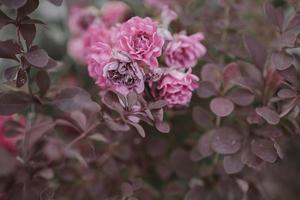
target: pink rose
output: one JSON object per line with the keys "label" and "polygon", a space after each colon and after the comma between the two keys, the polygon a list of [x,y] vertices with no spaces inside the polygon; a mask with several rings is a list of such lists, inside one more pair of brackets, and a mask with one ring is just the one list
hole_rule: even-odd
{"label": "pink rose", "polygon": [[67,50],[69,55],[78,63],[83,64],[85,63],[85,59],[84,52],[85,52],[83,38],[81,37],[74,37],[68,41]]}
{"label": "pink rose", "polygon": [[144,90],[144,74],[143,69],[139,67],[137,63],[132,60],[131,59],[125,52],[114,52],[114,53],[110,62],[105,65],[103,69],[103,75],[108,83],[112,88],[118,92],[119,92],[124,95],[128,94],[130,90],[133,90],[138,93],[142,93]]}
{"label": "pink rose", "polygon": [[80,35],[84,33],[93,22],[96,18],[97,14],[98,11],[94,8],[90,7],[83,7],[73,6],[70,11],[69,19],[68,24],[69,24],[69,28],[72,34],[76,35]]}
{"label": "pink rose", "polygon": [[117,46],[121,50],[126,52],[130,55],[133,60],[141,61],[146,64],[151,68],[158,67],[158,63],[157,59],[161,54],[162,49],[164,42],[163,38],[158,35],[157,29],[157,25],[151,18],[147,18],[133,17],[122,25],[119,32],[117,40],[118,40]]}
{"label": "pink rose", "polygon": [[106,2],[102,7],[101,11],[102,17],[103,22],[108,26],[110,27],[111,26],[118,22],[120,22],[124,18],[126,13],[129,11],[129,7],[124,2],[118,1],[109,1],[111,2]]}
{"label": "pink rose", "polygon": [[98,42],[94,44],[87,50],[86,57],[86,61],[88,65],[88,67],[89,75],[96,80],[96,83],[102,88],[103,88],[107,87],[105,78],[103,76],[103,68],[110,60],[112,55],[112,51],[111,47],[108,44],[104,43]]}
{"label": "pink rose", "polygon": [[197,63],[200,58],[204,56],[206,52],[206,48],[200,43],[204,38],[203,34],[202,33],[198,33],[190,36],[187,36],[182,34],[178,35],[175,35],[173,40],[168,44],[164,54],[166,64],[170,67],[181,68],[187,68],[194,67]]}
{"label": "pink rose", "polygon": [[110,29],[105,26],[102,21],[97,21],[90,25],[90,26],[83,36],[84,40],[84,47],[87,49],[91,47],[94,44],[98,42],[100,42],[110,44],[110,38],[111,32],[110,34]]}
{"label": "pink rose", "polygon": [[168,107],[173,107],[177,105],[187,105],[190,101],[192,96],[192,92],[197,88],[198,88],[198,84],[199,78],[191,73],[191,69],[186,73],[181,72],[176,70],[173,70],[163,75],[157,86],[158,96],[162,99],[166,100],[168,103]]}

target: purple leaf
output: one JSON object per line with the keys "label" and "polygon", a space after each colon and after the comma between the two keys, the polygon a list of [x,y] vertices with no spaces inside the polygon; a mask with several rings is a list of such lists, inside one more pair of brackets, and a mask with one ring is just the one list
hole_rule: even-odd
{"label": "purple leaf", "polygon": [[102,101],[104,105],[105,105],[112,110],[114,110],[121,114],[122,114],[124,110],[121,104],[120,105],[120,100],[118,96],[115,92],[111,91],[106,91],[102,98]]}
{"label": "purple leaf", "polygon": [[296,27],[300,26],[300,13],[296,14],[293,18],[293,19],[290,20],[288,25],[287,30],[292,29]]}
{"label": "purple leaf", "polygon": [[[282,48],[289,47],[294,47],[298,36],[298,33],[293,30],[289,30],[291,31],[284,32],[284,33],[280,35],[279,40],[278,42],[280,47]],[[299,18],[299,24],[300,22],[300,16]]]}
{"label": "purple leaf", "polygon": [[26,84],[28,80],[27,75],[26,69],[25,71],[23,68],[20,68],[17,74],[16,87],[20,88],[21,87]]}
{"label": "purple leaf", "polygon": [[169,133],[170,131],[170,125],[168,123],[164,122],[157,122],[156,121],[155,126],[157,129],[158,130],[163,133]]}
{"label": "purple leaf", "polygon": [[270,3],[266,3],[265,6],[265,12],[268,18],[271,23],[279,28],[279,30],[282,30],[284,19],[284,15],[283,10],[282,10],[278,8],[274,8],[272,4]]}
{"label": "purple leaf", "polygon": [[284,88],[278,91],[280,92],[277,93],[278,97],[279,97],[283,99],[292,98],[296,96],[297,95],[295,91],[294,91],[290,89]]}
{"label": "purple leaf", "polygon": [[280,119],[279,114],[267,107],[258,107],[260,108],[256,108],[256,113],[263,118],[270,124],[275,125],[279,123]]}
{"label": "purple leaf", "polygon": [[132,106],[136,105],[138,98],[137,94],[135,93],[137,92],[130,91],[127,95],[126,99],[127,97],[127,103],[129,108],[132,108]]}
{"label": "purple leaf", "polygon": [[17,19],[22,19],[33,12],[35,10],[36,10],[39,4],[39,0],[27,0],[26,4],[21,7],[17,10]]}
{"label": "purple leaf", "polygon": [[38,72],[36,76],[36,82],[38,87],[39,87],[41,97],[42,96],[44,96],[47,92],[50,86],[50,78],[47,72],[47,71],[42,70]]}
{"label": "purple leaf", "polygon": [[191,178],[193,175],[194,171],[193,167],[193,163],[189,158],[189,153],[186,151],[182,149],[175,149],[172,153],[170,159],[171,165],[176,173],[179,177]]}
{"label": "purple leaf", "polygon": [[207,129],[212,127],[214,126],[213,122],[213,118],[214,118],[210,112],[199,106],[198,106],[194,108],[192,112],[193,119],[197,125],[198,125],[203,128]]}
{"label": "purple leaf", "polygon": [[241,135],[237,133],[234,129],[225,127],[226,128],[220,128],[215,130],[212,141],[212,149],[216,152],[222,154],[232,154],[237,152],[241,147]]}
{"label": "purple leaf", "polygon": [[234,109],[234,105],[231,101],[226,98],[222,97],[215,97],[210,103],[210,108],[213,113],[220,117],[224,117],[230,115],[233,111]]}
{"label": "purple leaf", "polygon": [[0,94],[0,115],[10,115],[23,110],[28,107],[31,102],[31,98],[26,94],[20,93],[8,93],[4,94]]}
{"label": "purple leaf", "polygon": [[46,66],[48,62],[49,57],[46,51],[42,49],[34,49],[34,50],[27,52],[24,56],[27,61],[34,66],[40,68],[42,68]]}
{"label": "purple leaf", "polygon": [[151,110],[155,110],[160,109],[164,107],[168,104],[168,102],[164,100],[159,100],[155,102],[150,102],[148,106],[149,109]]}
{"label": "purple leaf", "polygon": [[205,157],[207,157],[213,154],[214,152],[211,146],[212,140],[215,132],[214,130],[210,130],[210,131],[202,135],[198,141],[198,143],[197,148],[201,155]]}
{"label": "purple leaf", "polygon": [[236,89],[238,90],[233,90],[229,92],[226,96],[229,99],[236,104],[240,106],[247,106],[251,104],[254,100],[255,97],[253,93],[248,90],[244,89]]}
{"label": "purple leaf", "polygon": [[146,136],[145,132],[142,126],[136,123],[135,123],[128,121],[128,123],[132,125],[137,131],[139,133],[141,137],[145,138]]}
{"label": "purple leaf", "polygon": [[15,79],[17,76],[17,74],[19,70],[19,66],[14,66],[6,68],[4,72],[4,77],[5,75],[6,80],[10,81],[15,80]]}
{"label": "purple leaf", "polygon": [[32,43],[36,35],[36,28],[34,24],[21,24],[20,27],[20,31],[22,35],[22,36],[26,42],[27,46],[29,47]]}
{"label": "purple leaf", "polygon": [[253,139],[251,143],[251,149],[254,154],[263,160],[268,162],[273,163],[276,161],[277,157],[277,153],[274,147],[274,143],[269,140],[265,139],[255,138],[257,139]]}
{"label": "purple leaf", "polygon": [[263,68],[267,58],[267,51],[264,45],[263,45],[259,42],[253,37],[249,35],[245,35],[244,38],[244,44],[247,50],[257,67],[261,69]]}
{"label": "purple leaf", "polygon": [[197,93],[200,98],[209,98],[213,96],[216,96],[218,92],[215,88],[213,84],[213,83],[207,81],[203,81],[199,83],[199,86],[197,90]]}
{"label": "purple leaf", "polygon": [[210,82],[214,85],[217,90],[220,88],[223,77],[221,70],[217,65],[213,64],[207,64],[203,66],[201,72],[201,79],[202,81],[206,81]]}
{"label": "purple leaf", "polygon": [[224,168],[227,174],[233,174],[241,172],[244,166],[245,165],[241,162],[241,158],[240,154],[233,154],[235,155],[225,156],[223,162]]}
{"label": "purple leaf", "polygon": [[26,0],[2,0],[1,2],[6,6],[10,8],[16,9],[21,7],[22,6],[26,3]]}
{"label": "purple leaf", "polygon": [[0,29],[6,25],[14,21],[13,20],[13,19],[10,18],[0,10]]}
{"label": "purple leaf", "polygon": [[276,69],[280,70],[284,70],[289,68],[293,63],[294,59],[293,55],[287,54],[289,53],[281,52],[273,52],[272,57],[272,63],[274,67],[275,65]]}
{"label": "purple leaf", "polygon": [[223,71],[223,73],[224,81],[229,82],[229,81],[240,80],[238,79],[242,76],[241,75],[240,69],[237,63],[231,63],[227,65],[226,65]]}
{"label": "purple leaf", "polygon": [[0,167],[1,165],[0,172],[0,177],[7,176],[11,174],[14,170],[17,164],[17,160],[15,159],[13,155],[10,154],[7,150],[2,147],[4,146],[0,146]]}
{"label": "purple leaf", "polygon": [[63,0],[47,0],[57,6],[60,6],[62,4]]}
{"label": "purple leaf", "polygon": [[257,128],[259,129],[255,130],[255,134],[259,136],[262,136],[268,138],[274,138],[272,139],[276,138],[281,137],[283,134],[282,130],[274,126],[270,125],[267,125],[261,128]]}
{"label": "purple leaf", "polygon": [[20,47],[16,41],[12,40],[8,40],[4,41],[0,41],[0,58],[5,58],[16,59],[16,54],[20,54],[21,52],[21,51]]}

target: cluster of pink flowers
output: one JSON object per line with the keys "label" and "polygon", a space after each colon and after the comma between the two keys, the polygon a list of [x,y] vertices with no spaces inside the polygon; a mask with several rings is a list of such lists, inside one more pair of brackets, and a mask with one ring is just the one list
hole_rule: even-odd
{"label": "cluster of pink flowers", "polygon": [[[83,34],[82,39],[82,47],[77,52],[82,51],[78,57],[82,57],[85,64],[87,64],[90,76],[95,79],[97,85],[102,89],[112,89],[126,96],[131,90],[141,95],[147,87],[151,90],[146,94],[152,94],[154,98],[167,101],[169,107],[187,105],[191,99],[192,93],[198,86],[199,77],[192,74],[192,68],[197,65],[199,59],[205,55],[206,49],[201,42],[204,38],[203,34],[199,33],[189,36],[182,32],[177,34],[172,35],[168,29],[168,27],[172,20],[176,19],[177,15],[166,7],[162,10],[162,17],[161,24],[150,18],[133,17],[125,22],[121,23],[118,16],[124,15],[125,9],[117,8],[113,6],[105,6],[102,10],[102,14],[106,13],[104,16],[96,17]],[[69,21],[74,21],[71,16]],[[165,65],[160,61],[164,60]],[[113,10],[111,14],[108,10]]]}

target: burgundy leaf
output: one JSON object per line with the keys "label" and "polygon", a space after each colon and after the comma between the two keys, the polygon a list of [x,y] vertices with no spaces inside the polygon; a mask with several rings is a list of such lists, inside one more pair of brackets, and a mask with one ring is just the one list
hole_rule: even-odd
{"label": "burgundy leaf", "polygon": [[106,91],[102,98],[102,101],[104,105],[105,105],[112,110],[114,110],[121,114],[122,112],[123,114],[123,110],[124,110],[121,104],[120,105],[120,100],[118,96],[115,92],[111,91]]}
{"label": "burgundy leaf", "polygon": [[4,41],[0,41],[0,58],[5,58],[16,59],[16,54],[20,54],[21,52],[21,51],[20,47],[16,41],[12,40],[8,40]]}
{"label": "burgundy leaf", "polygon": [[206,129],[210,128],[214,126],[213,121],[213,117],[211,113],[203,108],[199,106],[198,106],[194,108],[192,113],[194,122],[201,127]]}
{"label": "burgundy leaf", "polygon": [[27,52],[24,56],[27,61],[34,66],[40,68],[42,68],[46,66],[48,62],[48,55],[45,50],[41,49],[34,49],[34,50]]}
{"label": "burgundy leaf", "polygon": [[15,80],[15,79],[17,76],[17,74],[19,70],[19,66],[14,66],[6,68],[4,72],[4,77],[5,75],[6,80],[10,81]]}
{"label": "burgundy leaf", "polygon": [[2,0],[1,2],[6,6],[10,8],[16,9],[19,8],[25,4],[27,0]]}
{"label": "burgundy leaf", "polygon": [[136,92],[130,91],[127,95],[127,103],[129,108],[132,108],[132,106],[136,105],[138,98],[138,97]]}
{"label": "burgundy leaf", "polygon": [[217,91],[214,86],[213,83],[206,81],[202,81],[202,83],[201,81],[197,90],[197,93],[200,98],[209,98],[213,96],[216,96],[218,92]]}
{"label": "burgundy leaf", "polygon": [[193,175],[194,171],[193,167],[193,163],[189,158],[189,153],[186,151],[182,149],[177,149],[173,151],[170,158],[171,165],[176,173],[179,177],[191,178]]}
{"label": "burgundy leaf", "polygon": [[4,26],[14,21],[13,20],[13,19],[10,18],[0,10],[0,29]]}
{"label": "burgundy leaf", "polygon": [[148,106],[149,109],[151,110],[155,110],[160,109],[164,107],[168,104],[168,102],[164,100],[159,100],[155,102],[150,102]]}
{"label": "burgundy leaf", "polygon": [[201,72],[201,79],[202,81],[206,81],[210,82],[214,85],[217,90],[220,88],[223,76],[221,70],[217,65],[213,64],[207,64],[203,66]]}
{"label": "burgundy leaf", "polygon": [[276,151],[278,156],[279,156],[280,159],[283,159],[284,157],[284,153],[282,149],[278,143],[276,142],[274,142],[274,147]]}
{"label": "burgundy leaf", "polygon": [[254,154],[252,153],[251,146],[249,143],[245,143],[247,144],[243,147],[241,155],[241,159],[242,163],[246,164],[247,165],[252,168],[257,169],[261,169],[263,162],[261,159]]}
{"label": "burgundy leaf", "polygon": [[198,150],[202,156],[207,157],[213,154],[214,152],[211,146],[212,140],[214,136],[215,131],[214,130],[210,130],[210,131],[202,135],[198,141],[197,150],[198,148]]}
{"label": "burgundy leaf", "polygon": [[300,13],[298,13],[298,15],[297,13],[289,23],[287,29],[292,29],[296,27],[300,26]]}
{"label": "burgundy leaf", "polygon": [[212,141],[212,149],[216,152],[222,154],[232,154],[237,152],[241,147],[241,135],[237,133],[234,129],[225,127],[224,128],[220,128],[215,130]]}
{"label": "burgundy leaf", "polygon": [[44,22],[38,19],[31,19],[30,18],[22,20],[22,24],[34,24],[39,25],[37,24],[42,25],[46,25]]}
{"label": "burgundy leaf", "polygon": [[275,125],[279,123],[280,119],[279,114],[267,107],[259,107],[261,108],[256,108],[256,113],[263,118],[270,124],[271,124]]}
{"label": "burgundy leaf", "polygon": [[164,122],[158,122],[154,124],[156,125],[155,126],[157,129],[158,130],[163,133],[169,133],[170,131],[170,125],[168,123]]}
{"label": "burgundy leaf", "polygon": [[[290,47],[294,47],[295,45],[295,43],[297,39],[298,33],[293,30],[289,30],[291,31],[284,32],[284,33],[280,35],[279,39],[278,43],[279,41],[279,45],[281,48]],[[299,25],[300,23],[300,15],[299,17]]]}
{"label": "burgundy leaf", "polygon": [[290,89],[282,88],[284,89],[279,90],[278,94],[277,92],[278,97],[285,99],[288,98],[292,98],[296,96],[297,95],[296,92]]}
{"label": "burgundy leaf", "polygon": [[229,100],[227,98],[221,97],[215,97],[210,103],[210,108],[212,112],[216,114],[216,115],[220,117],[224,117],[229,115],[233,112],[234,108],[234,104]]}
{"label": "burgundy leaf", "polygon": [[267,16],[271,23],[279,28],[279,30],[281,30],[283,26],[284,18],[284,14],[282,10],[278,8],[274,8],[272,4],[270,3],[266,3],[265,6],[265,12]]}
{"label": "burgundy leaf", "polygon": [[62,4],[63,0],[47,0],[57,6],[60,6]]}
{"label": "burgundy leaf", "polygon": [[36,76],[36,82],[38,87],[39,87],[41,97],[42,96],[44,96],[47,92],[50,86],[50,78],[47,72],[47,71],[42,70],[38,72]]}
{"label": "burgundy leaf", "polygon": [[250,124],[260,124],[264,123],[264,119],[256,113],[257,112],[253,110],[253,111],[250,112],[247,117],[247,122]]}
{"label": "burgundy leaf", "polygon": [[284,52],[274,52],[272,55],[272,63],[276,68],[276,69],[280,70],[284,70],[290,67],[293,63],[294,59],[293,55],[288,54]]}
{"label": "burgundy leaf", "polygon": [[17,160],[15,159],[13,155],[10,154],[7,150],[2,147],[4,146],[0,146],[0,167],[1,165],[0,172],[0,177],[7,176],[11,174],[14,170],[17,164]]}
{"label": "burgundy leaf", "polygon": [[253,139],[251,143],[251,149],[254,154],[263,160],[268,162],[273,163],[276,161],[277,157],[277,153],[274,147],[274,143],[269,140],[265,139],[255,138],[257,139]]}
{"label": "burgundy leaf", "polygon": [[0,115],[10,115],[23,110],[28,107],[31,102],[31,98],[26,94],[20,93],[7,93],[3,94],[0,94]]}
{"label": "burgundy leaf", "polygon": [[266,47],[259,42],[253,37],[249,35],[245,35],[244,38],[244,44],[247,50],[257,67],[261,69],[263,68],[267,58],[267,52]]}
{"label": "burgundy leaf", "polygon": [[241,74],[240,69],[237,63],[231,63],[227,65],[226,65],[223,71],[223,73],[224,81],[229,82],[227,81],[231,81],[238,80],[241,76]]}
{"label": "burgundy leaf", "polygon": [[274,126],[270,125],[267,125],[261,128],[257,128],[259,129],[255,130],[255,134],[259,136],[262,136],[268,138],[277,138],[282,136],[283,134],[282,130]]}
{"label": "burgundy leaf", "polygon": [[21,24],[20,27],[20,31],[22,35],[22,36],[26,42],[27,46],[29,47],[32,43],[36,35],[36,28],[34,24]]}
{"label": "burgundy leaf", "polygon": [[251,104],[254,100],[255,97],[253,93],[248,90],[244,89],[236,89],[238,90],[233,90],[229,92],[226,96],[229,99],[236,104],[240,106],[247,106]]}
{"label": "burgundy leaf", "polygon": [[23,68],[20,68],[17,74],[16,87],[20,88],[21,87],[26,84],[28,80],[27,75],[26,69],[25,71]]}
{"label": "burgundy leaf", "polygon": [[131,122],[127,122],[130,124],[135,128],[140,135],[140,136],[144,138],[145,137],[146,137],[145,131],[144,130],[142,126],[136,123]]}
{"label": "burgundy leaf", "polygon": [[17,17],[19,20],[22,19],[33,12],[35,10],[36,10],[39,4],[39,0],[27,0],[26,4],[21,7],[17,10]]}
{"label": "burgundy leaf", "polygon": [[227,174],[233,174],[241,172],[244,166],[245,165],[241,162],[241,158],[240,154],[235,154],[233,155],[225,156],[223,161],[224,167],[225,170]]}

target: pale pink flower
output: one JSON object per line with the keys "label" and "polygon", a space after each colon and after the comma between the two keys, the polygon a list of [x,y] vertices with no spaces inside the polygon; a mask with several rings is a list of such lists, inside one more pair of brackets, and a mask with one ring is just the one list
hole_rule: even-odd
{"label": "pale pink flower", "polygon": [[111,37],[110,29],[106,27],[104,23],[103,22],[99,20],[90,25],[90,26],[83,36],[84,40],[84,46],[87,50],[89,48],[94,44],[100,42],[110,44],[110,35]]}
{"label": "pale pink flower", "polygon": [[71,38],[68,42],[67,49],[68,53],[76,62],[81,64],[85,64],[85,51],[83,39],[82,37],[73,37],[75,38]]}
{"label": "pale pink flower", "polygon": [[105,77],[106,81],[110,86],[110,87],[124,95],[126,95],[132,90],[138,93],[142,93],[144,90],[144,74],[143,69],[139,67],[137,63],[132,60],[125,52],[114,52],[111,61],[104,66],[103,71],[103,76]]}
{"label": "pale pink flower", "polygon": [[122,21],[129,10],[129,9],[128,5],[123,2],[119,1],[109,1],[104,4],[101,9],[102,19],[105,24],[110,27],[111,26],[118,22]]}
{"label": "pale pink flower", "polygon": [[92,7],[85,7],[73,6],[70,11],[69,19],[68,23],[70,31],[73,35],[80,35],[84,33],[86,31],[96,18],[97,16],[97,9]]}
{"label": "pale pink flower", "polygon": [[118,41],[117,46],[119,49],[128,53],[132,59],[143,62],[151,68],[158,67],[158,63],[157,59],[161,54],[164,41],[162,37],[158,35],[157,28],[157,24],[150,18],[146,18],[134,17],[121,25],[117,39]]}
{"label": "pale pink flower", "polygon": [[191,74],[191,70],[185,73],[176,70],[172,70],[164,74],[160,81],[157,83],[157,87],[155,88],[158,92],[159,99],[160,98],[166,100],[168,103],[168,107],[181,106],[187,105],[190,101],[192,96],[192,92],[197,88],[198,88],[198,84],[199,78],[195,75]]}
{"label": "pale pink flower", "polygon": [[106,80],[103,76],[103,69],[106,64],[110,61],[112,55],[112,51],[111,47],[108,44],[104,43],[98,42],[89,47],[89,48],[86,53],[86,62],[88,66],[89,75],[96,80],[96,84],[97,84],[102,88],[103,88],[107,87]]}
{"label": "pale pink flower", "polygon": [[173,40],[168,44],[166,50],[165,48],[164,56],[166,64],[170,67],[181,68],[187,68],[194,67],[197,63],[199,59],[205,55],[207,50],[206,49],[200,42],[204,39],[204,37],[202,33],[198,33],[190,36],[187,36],[183,34],[175,35]]}

